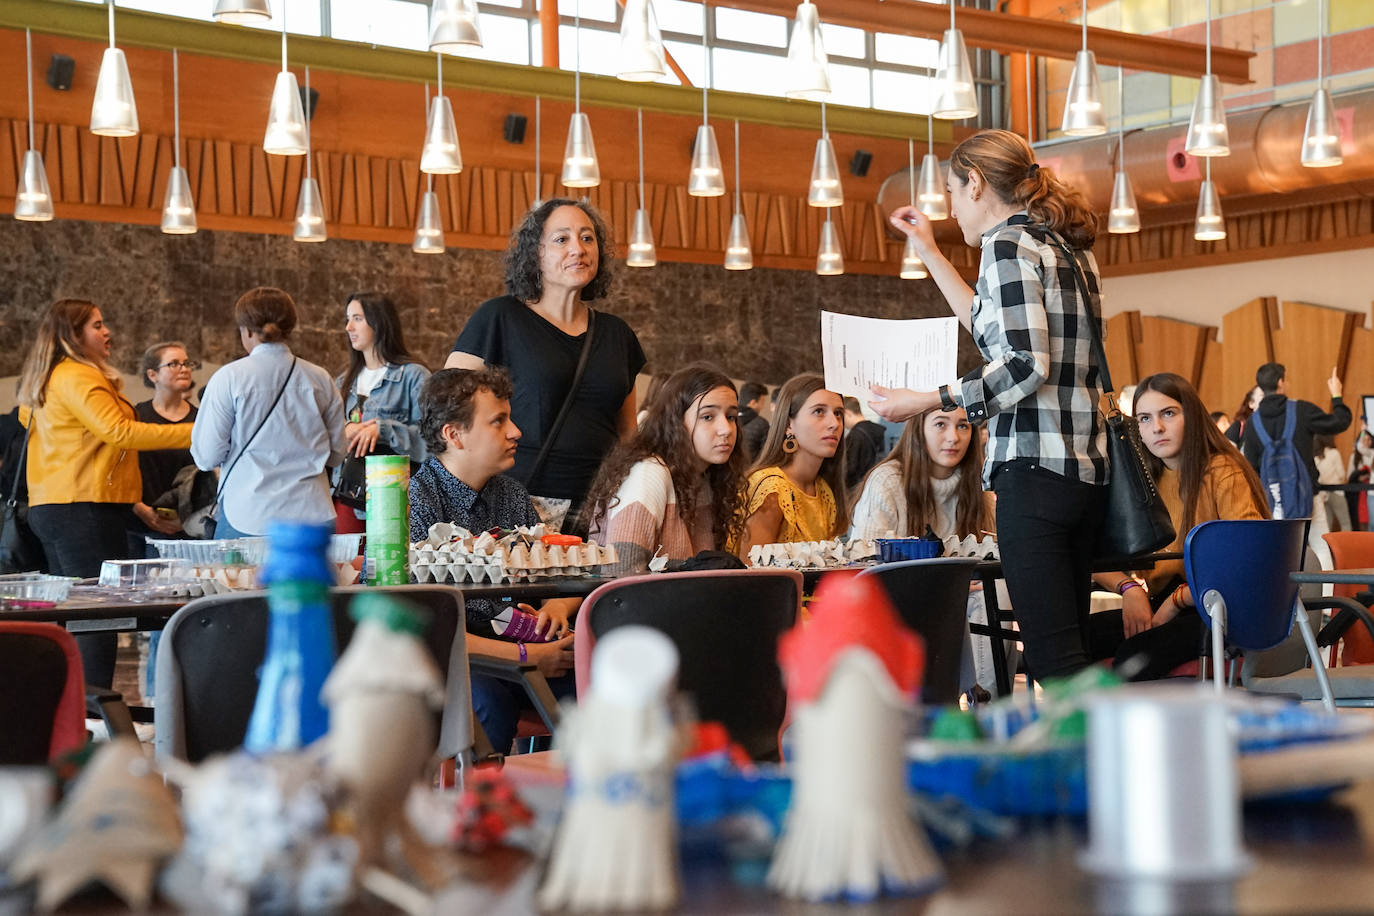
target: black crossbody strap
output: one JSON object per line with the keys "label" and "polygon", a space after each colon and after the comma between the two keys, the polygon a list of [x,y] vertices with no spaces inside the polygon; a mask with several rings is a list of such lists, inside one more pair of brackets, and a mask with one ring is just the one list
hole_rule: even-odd
{"label": "black crossbody strap", "polygon": [[16,472],[10,494],[6,501],[7,505],[12,509],[18,505],[18,492],[21,479],[20,475],[26,473],[26,455],[33,428],[36,423],[36,410],[30,410],[30,420],[25,433],[25,440],[18,458]]}
{"label": "black crossbody strap", "polygon": [[1095,353],[1098,361],[1100,374],[1103,382],[1104,392],[1110,394],[1114,388],[1111,379],[1098,321],[1093,317],[1090,306],[1091,296],[1077,258],[1059,236],[1051,230],[1043,229],[1049,241],[1056,246],[1069,261],[1072,267],[1076,287],[1081,294],[1085,316],[1090,330]]}
{"label": "black crossbody strap", "polygon": [[584,374],[592,347],[596,312],[589,308],[587,329],[573,378],[559,411],[544,440],[527,480],[527,487],[530,493],[538,493],[536,481],[567,418]]}
{"label": "black crossbody strap", "polygon": [[243,447],[220,477],[219,484],[216,495],[216,506],[219,502],[226,482],[230,474],[239,461],[247,451],[273,413],[281,398],[294,372],[296,366],[297,358],[293,356],[292,362],[287,375],[262,420],[245,443]]}

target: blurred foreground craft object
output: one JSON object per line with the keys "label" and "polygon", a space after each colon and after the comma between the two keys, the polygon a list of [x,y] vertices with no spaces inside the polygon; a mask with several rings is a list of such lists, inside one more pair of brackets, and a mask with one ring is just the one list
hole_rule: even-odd
{"label": "blurred foreground craft object", "polygon": [[814,901],[842,898],[864,900],[886,893],[923,893],[942,882],[941,868],[922,829],[910,816],[904,776],[904,709],[909,707],[920,683],[924,659],[919,637],[902,626],[877,579],[833,573],[823,581],[811,606],[812,621],[783,635],[778,653],[788,681],[790,705],[794,716],[793,798],[768,877],[769,886],[786,896]]}
{"label": "blurred foreground craft object", "polygon": [[114,739],[97,751],[55,819],[37,833],[21,852],[10,873],[15,882],[38,879],[38,909],[52,910],[92,882],[101,882],[133,910],[145,910],[150,902],[157,870],[181,847],[182,832],[172,795],[149,763],[136,739]]}
{"label": "blurred foreground craft object", "polygon": [[674,906],[680,894],[673,785],[675,765],[684,745],[670,708],[679,661],[676,648],[664,634],[642,626],[623,626],[598,641],[593,659],[592,686],[577,708],[567,710],[558,737],[569,775],[565,807],[537,904],[542,908],[590,911],[659,909]]}
{"label": "blurred foreground craft object", "polygon": [[404,862],[427,884],[440,883],[444,877],[429,847],[416,834],[404,813],[406,797],[431,763],[437,744],[435,711],[442,708],[445,696],[443,678],[420,637],[428,623],[421,614],[405,603],[381,594],[367,594],[354,598],[350,610],[359,627],[324,684],[323,697],[330,709],[327,770],[346,790],[347,804],[355,821],[361,866],[388,866],[384,859],[390,840],[397,839]]}

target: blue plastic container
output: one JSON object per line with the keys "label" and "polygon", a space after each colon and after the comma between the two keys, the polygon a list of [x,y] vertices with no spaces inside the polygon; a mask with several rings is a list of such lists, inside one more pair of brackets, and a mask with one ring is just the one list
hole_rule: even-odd
{"label": "blue plastic container", "polygon": [[918,538],[880,539],[876,540],[880,558],[883,563],[897,562],[906,560],[927,559],[941,556],[943,552],[943,545],[940,541]]}

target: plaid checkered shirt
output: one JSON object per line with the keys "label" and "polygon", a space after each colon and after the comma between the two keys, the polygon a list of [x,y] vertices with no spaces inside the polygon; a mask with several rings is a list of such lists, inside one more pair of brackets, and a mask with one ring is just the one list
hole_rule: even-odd
{"label": "plaid checkered shirt", "polygon": [[[1023,211],[983,233],[981,261],[972,305],[970,330],[986,364],[963,377],[954,393],[974,425],[992,421],[983,473],[986,487],[997,464],[1023,458],[1068,479],[1103,485],[1107,478],[1105,427],[1098,410],[1103,386],[1073,266],[1041,228],[1033,225]],[[1096,263],[1090,250],[1076,253],[1090,297],[1093,320],[1101,321],[1100,290]]]}

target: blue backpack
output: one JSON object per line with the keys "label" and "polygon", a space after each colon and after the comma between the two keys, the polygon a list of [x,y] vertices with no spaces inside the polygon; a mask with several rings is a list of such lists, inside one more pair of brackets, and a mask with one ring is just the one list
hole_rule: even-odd
{"label": "blue backpack", "polygon": [[1296,426],[1296,402],[1290,399],[1286,402],[1286,413],[1284,426],[1279,439],[1271,439],[1260,417],[1254,416],[1254,427],[1263,449],[1259,470],[1259,475],[1271,507],[1273,518],[1278,519],[1306,518],[1311,516],[1313,507],[1313,482],[1305,463],[1294,446],[1293,437]]}

